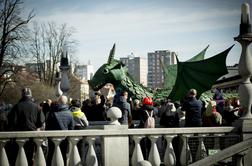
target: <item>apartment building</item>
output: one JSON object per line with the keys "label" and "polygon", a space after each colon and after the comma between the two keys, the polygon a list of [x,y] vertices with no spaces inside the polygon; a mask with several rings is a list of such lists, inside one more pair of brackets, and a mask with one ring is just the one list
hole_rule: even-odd
{"label": "apartment building", "polygon": [[165,66],[175,64],[177,63],[176,58],[176,53],[168,50],[158,50],[154,52],[150,52],[147,54],[148,58],[148,74],[147,78],[148,82],[148,87],[153,88],[162,88],[164,83],[164,75],[161,62],[160,62],[161,60],[164,65]]}
{"label": "apartment building", "polygon": [[148,72],[147,59],[145,58],[139,57],[135,57],[131,55],[132,56],[124,57],[120,58],[120,61],[122,61],[128,69],[129,74],[134,78],[134,80],[140,83],[145,86],[147,86],[147,70]]}

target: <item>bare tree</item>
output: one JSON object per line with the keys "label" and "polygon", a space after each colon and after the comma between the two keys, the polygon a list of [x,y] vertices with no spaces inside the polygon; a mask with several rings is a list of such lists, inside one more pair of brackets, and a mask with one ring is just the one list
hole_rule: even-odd
{"label": "bare tree", "polygon": [[[24,44],[27,40],[28,35],[27,34],[27,26],[26,26],[29,22],[34,16],[34,15],[32,11],[28,14],[27,18],[24,18],[20,15],[22,15],[22,3],[24,3],[20,0],[0,0],[0,80],[1,78],[0,85],[0,90],[2,93],[4,89],[6,84],[12,80],[13,79],[9,79],[15,74],[15,72],[11,66],[13,62],[14,59],[16,59],[22,55],[23,48]],[[12,75],[11,77],[9,76]]]}
{"label": "bare tree", "polygon": [[37,69],[39,77],[40,80],[46,82],[45,80],[46,72],[45,74],[46,56],[46,48],[45,41],[44,26],[41,26],[36,22],[33,23],[33,28],[32,30],[30,42],[31,42],[30,47],[30,49],[29,49],[37,64]]}
{"label": "bare tree", "polygon": [[[44,66],[42,74],[43,78],[42,77],[40,73],[38,73],[40,77],[41,81],[42,81],[50,85],[54,84],[55,71],[56,72],[58,66],[57,66],[60,61],[60,57],[62,53],[63,49],[65,49],[66,46],[69,51],[69,54],[72,55],[72,54],[75,49],[76,41],[72,39],[73,31],[74,33],[74,28],[70,27],[69,27],[65,24],[57,25],[57,24],[53,22],[49,22],[46,24],[42,24],[39,26],[36,22],[33,27],[33,28],[31,44],[31,53],[33,56],[37,64],[40,66]],[[44,65],[40,65],[38,64],[44,63]]]}
{"label": "bare tree", "polygon": [[21,16],[22,12],[21,6],[23,2],[20,0],[0,0],[0,38],[1,42],[0,47],[0,67],[2,67],[4,61],[16,58],[21,55],[22,51],[22,45],[27,38],[26,30],[26,26],[28,23],[34,16],[33,12],[30,12],[27,18],[25,19],[24,20]]}

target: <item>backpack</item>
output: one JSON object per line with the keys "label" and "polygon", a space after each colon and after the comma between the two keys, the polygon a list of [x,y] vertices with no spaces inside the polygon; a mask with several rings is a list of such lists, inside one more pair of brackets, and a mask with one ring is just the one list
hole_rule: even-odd
{"label": "backpack", "polygon": [[155,120],[153,116],[153,109],[150,113],[150,115],[147,110],[144,111],[147,113],[148,117],[144,124],[144,128],[155,128]]}

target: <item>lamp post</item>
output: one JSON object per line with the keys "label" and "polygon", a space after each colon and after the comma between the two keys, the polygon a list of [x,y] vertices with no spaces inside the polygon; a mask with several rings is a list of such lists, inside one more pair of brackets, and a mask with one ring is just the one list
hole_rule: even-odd
{"label": "lamp post", "polygon": [[249,4],[245,3],[243,3],[241,7],[242,14],[241,15],[240,32],[238,36],[234,38],[234,40],[240,43],[242,47],[242,50],[239,62],[239,70],[238,68],[239,73],[242,78],[242,82],[239,86],[238,92],[243,110],[243,114],[241,118],[244,119],[252,119],[251,109],[252,103],[252,84],[250,78],[251,80],[252,72],[252,59],[250,51],[249,46],[252,40],[251,28],[250,17]]}

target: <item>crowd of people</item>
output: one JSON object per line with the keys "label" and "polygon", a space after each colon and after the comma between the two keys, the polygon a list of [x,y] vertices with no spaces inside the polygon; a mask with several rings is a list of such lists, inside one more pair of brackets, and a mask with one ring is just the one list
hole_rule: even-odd
{"label": "crowd of people", "polygon": [[[87,99],[82,102],[78,99],[73,99],[69,102],[67,97],[63,95],[56,100],[48,99],[40,104],[36,104],[33,99],[32,93],[29,88],[24,88],[22,91],[22,98],[14,106],[6,104],[2,101],[0,103],[0,126],[1,131],[28,131],[51,130],[82,130],[89,126],[89,121],[107,121],[109,120],[106,115],[106,111],[113,106],[117,107],[122,111],[122,116],[118,121],[123,125],[128,125],[129,128],[155,128],[157,124],[161,127],[209,127],[226,125],[227,126],[231,125],[235,120],[239,118],[242,113],[238,98],[224,100],[222,93],[219,89],[210,101],[202,101],[197,98],[197,92],[194,88],[190,90],[185,98],[178,102],[173,102],[167,98],[157,103],[154,102],[151,97],[146,97],[141,101],[137,99],[132,100],[127,91],[121,91],[116,94],[113,99],[108,99],[99,92],[96,92],[94,99]],[[26,152],[29,165],[32,165],[32,160],[35,148],[35,144],[30,140],[25,144],[24,148]],[[52,141],[48,140],[46,147],[47,164],[50,165],[52,158],[54,149],[54,145]],[[149,139],[141,139],[142,150],[145,157],[148,156],[148,150],[151,144]],[[66,153],[68,149],[68,144],[67,139],[61,142],[60,147],[62,151],[64,161],[66,162]],[[84,143],[81,141],[77,144],[82,157],[83,151]],[[17,152],[11,156],[13,157],[17,156]]]}

